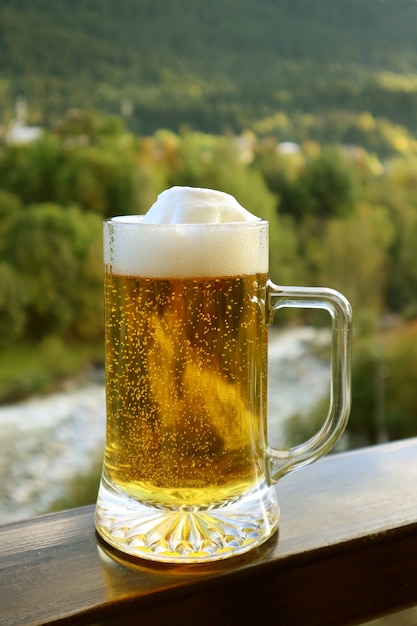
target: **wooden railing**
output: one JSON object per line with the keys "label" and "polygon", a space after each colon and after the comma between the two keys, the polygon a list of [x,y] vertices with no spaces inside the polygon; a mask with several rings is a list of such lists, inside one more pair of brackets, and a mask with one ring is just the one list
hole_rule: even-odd
{"label": "wooden railing", "polygon": [[209,565],[169,566],[150,562],[127,560],[105,546],[97,537],[94,530],[92,506],[42,517],[0,527],[0,624],[6,626],[65,624],[164,625],[226,626],[269,623],[290,626],[316,626],[355,624],[417,604],[417,438],[350,452],[331,455],[309,467],[286,477],[277,486],[282,516],[279,534],[261,547],[245,555]]}

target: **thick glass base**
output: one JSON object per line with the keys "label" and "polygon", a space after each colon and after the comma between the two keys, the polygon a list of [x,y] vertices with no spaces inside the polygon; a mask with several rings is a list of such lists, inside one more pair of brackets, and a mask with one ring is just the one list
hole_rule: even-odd
{"label": "thick glass base", "polygon": [[174,510],[161,508],[141,503],[117,490],[102,477],[96,506],[95,523],[97,531],[106,542],[117,549],[132,556],[158,561],[176,563],[195,563],[219,560],[242,554],[266,541],[278,527],[279,519],[279,510],[275,489],[264,484],[232,503],[215,508],[200,509],[196,508]]}

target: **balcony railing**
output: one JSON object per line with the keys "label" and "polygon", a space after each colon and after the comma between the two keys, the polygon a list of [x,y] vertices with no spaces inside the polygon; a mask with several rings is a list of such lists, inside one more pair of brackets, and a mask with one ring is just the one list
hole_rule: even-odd
{"label": "balcony railing", "polygon": [[109,624],[127,626],[132,624],[222,626],[270,623],[291,626],[316,626],[355,624],[417,604],[417,438],[351,452],[334,454],[301,471],[283,478],[277,487],[282,516],[279,534],[262,546],[245,555],[209,565],[172,566],[142,561],[126,560],[106,547],[95,535],[92,506],[40,517],[0,527],[0,624],[6,626]]}

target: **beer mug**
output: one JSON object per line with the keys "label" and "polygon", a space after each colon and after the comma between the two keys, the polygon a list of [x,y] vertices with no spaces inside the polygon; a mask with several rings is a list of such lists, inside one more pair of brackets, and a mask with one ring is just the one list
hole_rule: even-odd
{"label": "beer mug", "polygon": [[[191,224],[146,223],[137,215],[110,219],[104,225],[106,384],[107,429],[104,462],[94,521],[99,535],[111,546],[130,555],[163,562],[192,563],[211,561],[241,554],[266,541],[279,526],[279,508],[274,485],[279,478],[318,459],[334,446],[345,430],[350,404],[350,352],[351,308],[345,297],[332,289],[275,285],[268,277],[268,222],[261,220],[235,223]],[[309,441],[288,450],[276,450],[267,444],[267,366],[268,328],[275,312],[284,307],[326,309],[332,319],[332,354],[330,407],[321,429]]]}

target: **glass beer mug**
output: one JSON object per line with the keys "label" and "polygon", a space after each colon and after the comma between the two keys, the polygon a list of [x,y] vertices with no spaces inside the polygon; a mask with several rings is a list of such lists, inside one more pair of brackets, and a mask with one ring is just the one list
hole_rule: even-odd
{"label": "glass beer mug", "polygon": [[[147,223],[139,216],[113,218],[104,224],[107,430],[104,462],[94,521],[99,535],[113,547],[130,555],[165,562],[189,563],[211,561],[241,554],[266,541],[279,526],[279,508],[274,484],[281,477],[318,459],[334,446],[345,430],[350,404],[350,346],[351,308],[345,297],[332,289],[277,286],[268,277],[268,222],[260,219],[248,222],[191,224]],[[329,311],[332,322],[331,398],[328,414],[320,431],[307,442],[283,452],[268,446],[266,422],[268,328],[276,311],[283,307],[318,308]]]}

